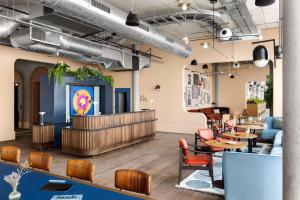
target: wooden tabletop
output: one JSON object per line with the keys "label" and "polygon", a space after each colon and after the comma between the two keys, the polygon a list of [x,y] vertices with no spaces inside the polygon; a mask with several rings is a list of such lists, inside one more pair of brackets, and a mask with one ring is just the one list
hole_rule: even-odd
{"label": "wooden tabletop", "polygon": [[257,138],[257,135],[255,134],[250,134],[252,133],[247,134],[246,132],[237,132],[234,134],[229,133],[231,132],[225,132],[227,133],[223,133],[222,135],[229,138],[245,139],[252,139]]}
{"label": "wooden tabletop", "polygon": [[264,126],[252,125],[238,125],[234,126],[237,128],[246,129],[249,127],[250,129],[255,130],[263,130],[264,128]]}
{"label": "wooden tabletop", "polygon": [[241,142],[235,141],[234,140],[235,144],[229,144],[225,143],[228,141],[224,140],[226,141],[217,142],[216,140],[208,140],[210,141],[206,141],[205,144],[209,145],[208,146],[220,148],[229,149],[241,149],[246,147],[247,145],[247,143],[245,142]]}

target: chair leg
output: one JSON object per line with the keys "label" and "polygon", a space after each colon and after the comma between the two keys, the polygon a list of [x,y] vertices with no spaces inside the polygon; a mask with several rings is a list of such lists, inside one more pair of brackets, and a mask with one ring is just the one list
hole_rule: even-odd
{"label": "chair leg", "polygon": [[180,185],[182,173],[182,166],[183,165],[179,164],[179,168],[178,181],[178,185]]}
{"label": "chair leg", "polygon": [[214,179],[213,166],[211,166],[213,165],[209,166],[209,173],[211,177],[212,186],[214,189]]}

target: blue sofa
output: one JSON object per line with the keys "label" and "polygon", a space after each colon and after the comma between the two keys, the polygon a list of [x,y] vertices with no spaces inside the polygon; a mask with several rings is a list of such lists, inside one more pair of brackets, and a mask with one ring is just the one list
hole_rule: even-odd
{"label": "blue sofa", "polygon": [[233,152],[224,152],[223,159],[223,170],[225,193],[225,200],[252,200],[256,199],[263,200],[282,200],[282,156],[282,130],[278,130],[274,138],[273,147],[270,154],[256,154]]}
{"label": "blue sofa", "polygon": [[282,128],[277,129],[279,128],[274,127],[274,119],[282,120],[282,118],[278,117],[267,117],[266,119],[266,123],[265,127],[261,136],[262,139],[267,140],[274,140],[274,138],[276,135],[278,131],[282,130]]}

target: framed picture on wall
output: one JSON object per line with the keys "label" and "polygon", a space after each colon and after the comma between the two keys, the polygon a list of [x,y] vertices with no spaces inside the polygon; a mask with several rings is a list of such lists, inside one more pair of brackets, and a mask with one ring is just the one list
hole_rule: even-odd
{"label": "framed picture on wall", "polygon": [[199,85],[199,74],[194,73],[193,76],[193,85]]}
{"label": "framed picture on wall", "polygon": [[186,107],[188,107],[192,106],[192,88],[190,87],[186,87]]}
{"label": "framed picture on wall", "polygon": [[200,94],[200,90],[199,86],[195,85],[193,85],[192,88],[192,98],[194,99],[198,99]]}
{"label": "framed picture on wall", "polygon": [[191,86],[192,84],[192,73],[188,72],[187,75],[186,79],[187,77],[187,86]]}

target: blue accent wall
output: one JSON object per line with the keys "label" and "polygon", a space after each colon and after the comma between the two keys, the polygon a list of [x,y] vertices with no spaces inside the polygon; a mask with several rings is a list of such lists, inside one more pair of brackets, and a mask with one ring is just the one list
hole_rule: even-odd
{"label": "blue accent wall", "polygon": [[42,76],[40,79],[40,111],[45,111],[46,113],[44,118],[44,122],[51,123],[55,125],[55,140],[54,144],[57,148],[61,146],[61,128],[71,125],[66,123],[66,85],[79,85],[100,86],[100,112],[103,114],[112,114],[112,95],[113,91],[111,86],[104,81],[99,79],[91,79],[83,81],[78,80],[73,77],[64,77],[64,83],[62,84],[55,83],[53,78],[49,83],[48,76]]}
{"label": "blue accent wall", "polygon": [[126,93],[127,100],[127,104],[126,108],[127,108],[126,112],[130,112],[131,108],[131,99],[130,101],[131,97],[130,88],[116,88],[115,91],[115,112],[118,113],[119,111],[119,94],[122,93]]}

